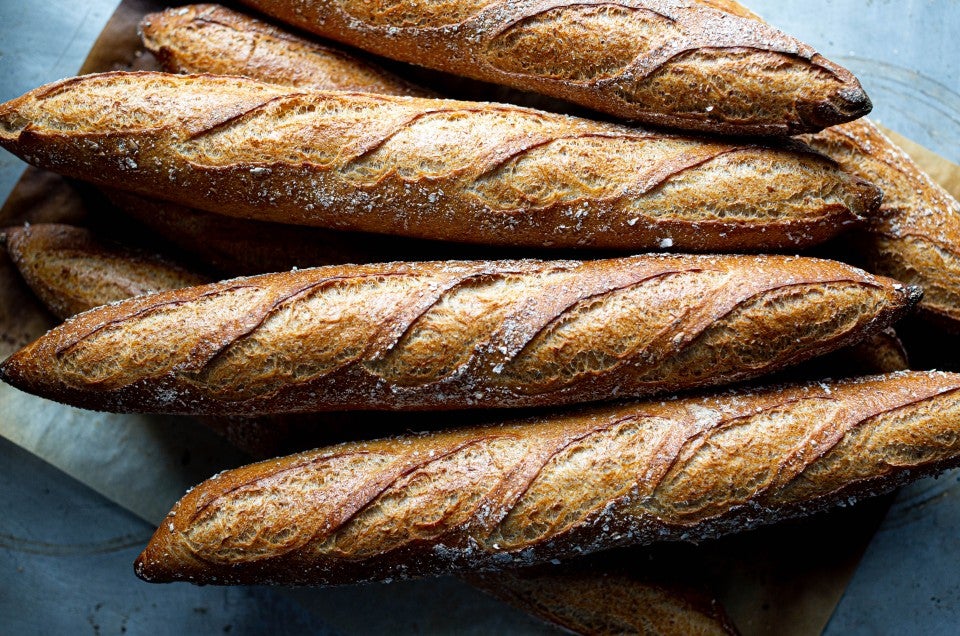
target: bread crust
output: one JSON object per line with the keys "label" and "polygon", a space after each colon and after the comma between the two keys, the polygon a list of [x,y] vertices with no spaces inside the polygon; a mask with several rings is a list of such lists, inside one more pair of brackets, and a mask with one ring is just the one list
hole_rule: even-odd
{"label": "bread crust", "polygon": [[960,203],[935,182],[880,130],[867,119],[828,129],[816,135],[805,137],[806,141],[838,162],[847,170],[877,183],[885,193],[880,208],[858,234],[860,246],[871,271],[924,287],[925,295],[919,307],[927,318],[952,331],[960,331]]}
{"label": "bread crust", "polygon": [[224,472],[190,491],[175,507],[136,562],[136,573],[146,580],[225,584],[267,583],[327,585],[498,569],[529,565],[619,546],[669,540],[696,540],[817,511],[885,490],[957,463],[960,444],[960,375],[932,372],[909,372],[842,382],[826,382],[612,407],[508,425],[342,445]]}
{"label": "bread crust", "polygon": [[476,0],[448,0],[426,6],[411,0],[392,1],[332,0],[305,3],[293,0],[243,0],[247,5],[294,26],[392,58],[487,81],[561,98],[613,115],[660,126],[739,135],[786,135],[813,131],[866,115],[872,105],[855,76],[795,39],[759,21],[695,2],[644,0],[620,0],[599,2]]}
{"label": "bread crust", "polygon": [[322,45],[243,14],[215,4],[197,4],[173,8],[145,16],[139,26],[142,41],[166,71],[180,73],[208,73],[226,75],[240,75],[262,81],[317,90],[343,90],[405,96],[429,97],[435,94],[342,50]]}
{"label": "bread crust", "polygon": [[548,247],[590,247],[632,250],[672,248],[685,251],[755,251],[799,248],[816,244],[851,226],[879,205],[880,191],[863,180],[852,178],[827,159],[799,145],[766,146],[698,140],[502,105],[337,92],[310,92],[220,76],[180,76],[158,73],[106,73],[57,82],[0,106],[0,145],[36,164],[67,175],[227,215],[272,221],[475,243]]}
{"label": "bread crust", "polygon": [[88,230],[63,224],[34,224],[4,229],[7,253],[29,286],[55,316],[66,318],[94,307],[151,292],[199,285],[208,282],[205,278],[156,255],[105,243]]}
{"label": "bread crust", "polygon": [[[25,390],[81,407],[101,410],[240,415],[344,409],[399,410],[545,406],[670,391],[755,377],[849,344],[893,323],[919,299],[919,291],[836,262],[792,257],[652,256],[596,261],[461,261],[327,267],[246,278],[137,298],[77,316],[11,357],[0,368],[5,380]],[[175,342],[169,342],[172,327],[179,333]]]}

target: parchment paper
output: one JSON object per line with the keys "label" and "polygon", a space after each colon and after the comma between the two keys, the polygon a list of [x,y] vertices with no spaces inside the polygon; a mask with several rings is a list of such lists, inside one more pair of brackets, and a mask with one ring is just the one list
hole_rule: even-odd
{"label": "parchment paper", "polygon": [[[245,463],[245,457],[189,418],[100,414],[71,408],[21,393],[6,385],[0,385],[0,434],[52,464],[137,515],[156,525],[186,489],[224,468]],[[884,512],[884,500],[805,522],[754,532],[710,544],[685,563],[697,563],[744,634],[816,634],[822,631]],[[389,615],[353,611],[357,607],[379,607],[387,613],[419,614],[436,631],[444,631],[443,614],[446,601],[478,593],[451,579],[430,582],[291,592],[295,597],[345,633],[367,633],[391,629]],[[0,226],[31,222],[97,223],[101,203],[62,178],[29,168],[0,212]],[[0,357],[5,357],[56,324],[23,285],[4,252],[0,251]],[[135,28],[142,15],[164,7],[148,0],[124,0],[100,35],[81,72],[152,67],[151,56],[141,54]],[[955,195],[960,197],[960,167],[893,133],[894,138],[933,176]],[[478,612],[476,621],[489,620],[490,633],[503,633],[502,618]],[[488,604],[477,597],[478,607]]]}

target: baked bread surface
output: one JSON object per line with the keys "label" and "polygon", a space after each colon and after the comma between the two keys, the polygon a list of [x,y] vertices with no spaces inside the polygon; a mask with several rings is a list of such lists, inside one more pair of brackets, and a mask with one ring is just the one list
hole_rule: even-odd
{"label": "baked bread surface", "polygon": [[775,256],[650,256],[594,261],[459,261],[327,267],[245,278],[140,297],[76,316],[11,357],[0,368],[5,380],[25,390],[82,407],[102,410],[241,415],[347,409],[399,410],[547,406],[672,391],[751,378],[845,346],[893,323],[919,299],[920,291],[833,261]]}
{"label": "baked bread surface", "polygon": [[240,75],[266,82],[322,90],[339,90],[426,97],[432,94],[375,65],[343,51],[300,37],[257,19],[215,4],[199,4],[172,8],[145,16],[139,27],[144,46],[154,54],[165,70],[182,73],[208,73],[226,75]]}
{"label": "baked bread surface", "polygon": [[108,243],[99,239],[89,230],[61,224],[34,224],[4,229],[7,253],[32,290],[57,317],[66,318],[94,307],[151,292],[194,286],[209,282],[205,278],[158,256]]}
{"label": "baked bread surface", "polygon": [[784,135],[809,132],[866,115],[871,109],[870,101],[855,77],[808,46],[762,22],[730,12],[728,2],[717,8],[696,2],[644,0],[573,2],[558,0],[448,0],[421,4],[413,0],[328,0],[313,2],[294,0],[242,0],[247,5],[297,27],[389,57],[461,75],[561,98],[610,114],[660,126],[743,135]]}
{"label": "baked bread surface", "polygon": [[847,170],[880,185],[885,195],[877,213],[872,215],[857,236],[870,270],[924,288],[925,295],[919,309],[928,317],[952,331],[960,331],[960,203],[927,175],[898,147],[869,120],[859,120],[804,138],[808,143],[835,160]]}
{"label": "baked bread surface", "polygon": [[312,92],[219,76],[184,76],[155,73],[105,73],[57,82],[0,106],[0,145],[42,167],[98,184],[125,189],[222,214],[262,220],[475,243],[546,247],[596,247],[636,251],[669,248],[685,251],[755,251],[798,248],[816,244],[855,224],[880,204],[877,188],[840,170],[833,162],[799,144],[767,146],[691,139],[505,105],[337,92]]}
{"label": "baked bread surface", "polygon": [[669,540],[696,540],[816,511],[884,490],[957,463],[960,441],[960,376],[954,374],[907,372],[843,382],[826,382],[618,406],[512,424],[342,445],[265,462],[222,473],[190,491],[173,509],[135,564],[138,575],[153,582],[183,580],[199,583],[271,583],[328,585],[524,566],[619,546]]}
{"label": "baked bread surface", "polygon": [[584,636],[615,636],[629,634],[676,636],[737,636],[739,632],[718,602],[703,589],[653,579],[640,572],[635,575],[620,572],[574,571],[563,567],[545,566],[549,569],[535,568],[464,576],[468,582],[493,596],[551,624]]}

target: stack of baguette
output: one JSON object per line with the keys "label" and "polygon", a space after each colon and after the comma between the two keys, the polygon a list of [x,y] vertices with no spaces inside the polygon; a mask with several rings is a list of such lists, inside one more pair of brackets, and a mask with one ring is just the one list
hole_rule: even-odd
{"label": "stack of baguette", "polygon": [[[576,633],[732,633],[731,621],[701,592],[622,574],[517,570],[619,547],[704,539],[816,512],[960,464],[960,375],[927,371],[758,385],[757,379],[828,354],[845,361],[868,353],[876,373],[906,368],[903,351],[887,329],[916,306],[940,327],[960,326],[960,206],[863,117],[871,103],[853,75],[733,2],[513,3],[247,0],[246,4],[285,23],[382,55],[575,103],[604,114],[578,118],[509,104],[444,100],[445,85],[420,87],[360,57],[223,7],[195,4],[148,16],[140,26],[144,44],[167,72],[95,74],[56,82],[0,106],[0,144],[34,165],[102,187],[110,202],[179,249],[163,256],[104,241],[85,229],[41,224],[6,231],[6,249],[29,285],[64,323],[2,363],[0,375],[16,387],[86,409],[195,415],[259,457],[316,446],[338,428],[349,441],[224,472],[192,490],[174,508],[136,563],[136,574],[150,581],[329,585],[453,574]],[[872,274],[838,261],[767,253],[805,250],[841,234],[854,237]],[[429,432],[363,441],[391,429]]]}

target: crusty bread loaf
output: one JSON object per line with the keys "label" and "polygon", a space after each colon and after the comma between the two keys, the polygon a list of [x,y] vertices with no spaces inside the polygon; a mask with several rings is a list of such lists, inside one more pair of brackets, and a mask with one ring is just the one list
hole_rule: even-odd
{"label": "crusty bread loaf", "polygon": [[[7,249],[12,261],[30,288],[54,314],[64,319],[103,305],[153,291],[170,290],[206,283],[206,279],[165,258],[104,241],[86,229],[60,224],[33,224],[5,229]],[[200,420],[235,446],[255,458],[273,457],[282,452],[293,452],[348,438],[344,433],[356,418],[345,414],[327,414],[322,421],[284,416],[252,418],[236,417],[205,417]],[[366,430],[359,437],[368,438],[384,431],[383,423],[367,422]]]}
{"label": "crusty bread loaf", "polygon": [[858,236],[870,270],[924,287],[925,295],[920,307],[927,317],[950,329],[960,331],[960,203],[929,177],[900,149],[874,125],[865,119],[826,130],[816,135],[807,137],[806,141],[838,162],[851,172],[870,179],[883,188],[884,196],[880,211],[872,217]]}
{"label": "crusty bread loaf", "polygon": [[140,24],[140,31],[145,47],[155,55],[164,69],[171,72],[240,75],[263,81],[318,90],[341,90],[426,97],[431,93],[353,55],[300,37],[243,14],[215,4],[199,4],[173,8],[147,15]]}
{"label": "crusty bread loaf", "polygon": [[850,346],[826,355],[818,357],[798,366],[790,368],[776,375],[776,380],[793,382],[827,378],[837,379],[847,378],[906,370],[911,368],[906,348],[893,328],[889,328],[874,333],[865,339]]}
{"label": "crusty bread loaf", "polygon": [[865,379],[627,405],[509,425],[337,446],[227,471],[194,488],[173,509],[136,563],[137,574],[147,580],[226,584],[236,583],[337,584],[529,565],[617,546],[667,540],[694,540],[813,512],[878,492],[957,463],[960,451],[960,375],[909,372]]}
{"label": "crusty bread loaf", "polygon": [[503,105],[345,93],[304,92],[239,78],[138,73],[106,73],[57,82],[0,106],[0,144],[37,165],[102,185],[118,187],[228,215],[275,221],[478,243],[564,247],[590,246],[633,250],[668,247],[693,251],[763,250],[809,246],[830,237],[879,205],[879,191],[802,146],[761,146],[695,140]]}
{"label": "crusty bread loaf", "polygon": [[568,571],[564,568],[553,567],[548,570],[526,569],[465,576],[470,583],[499,599],[572,633],[587,636],[617,636],[627,634],[648,634],[654,636],[730,636],[739,633],[718,602],[700,590],[668,584],[664,582],[622,573]]}
{"label": "crusty bread loaf", "polygon": [[426,4],[410,0],[389,3],[358,0],[306,3],[293,0],[242,0],[245,4],[300,28],[392,58],[572,101],[607,113],[652,124],[710,132],[781,135],[813,131],[862,116],[871,110],[871,103],[853,74],[816,53],[812,48],[763,23],[696,3],[653,0],[619,0],[605,3],[476,1],[456,0]]}
{"label": "crusty bread loaf", "polygon": [[[54,312],[64,318],[103,305],[146,291],[176,289],[203,280],[201,275],[192,273],[162,257],[146,257],[141,253],[97,239],[89,231],[62,225],[35,224],[10,230],[12,260],[27,282]],[[370,439],[403,430],[409,423],[400,422],[394,414],[345,412],[296,417],[287,416],[203,418],[203,422],[255,458],[272,457],[349,439]],[[808,379],[830,376],[834,378],[902,370],[909,368],[902,345],[892,329],[885,329],[860,342],[786,371],[791,378]],[[418,429],[438,428],[448,423],[448,416],[432,419],[420,412],[416,419]],[[457,416],[458,421],[480,422],[489,415],[464,413]]]}
{"label": "crusty bread loaf", "polygon": [[100,305],[151,292],[199,285],[208,282],[205,278],[156,255],[105,243],[97,238],[88,230],[62,224],[36,224],[4,229],[7,252],[27,283],[45,305],[58,317],[66,318]]}
{"label": "crusty bread loaf", "polygon": [[894,322],[919,299],[919,291],[832,261],[786,257],[652,256],[596,261],[463,261],[328,267],[247,278],[146,296],[79,315],[8,359],[0,369],[5,380],[25,390],[85,408],[120,411],[240,415],[346,409],[440,409],[553,405],[670,391],[749,378],[840,348]]}

